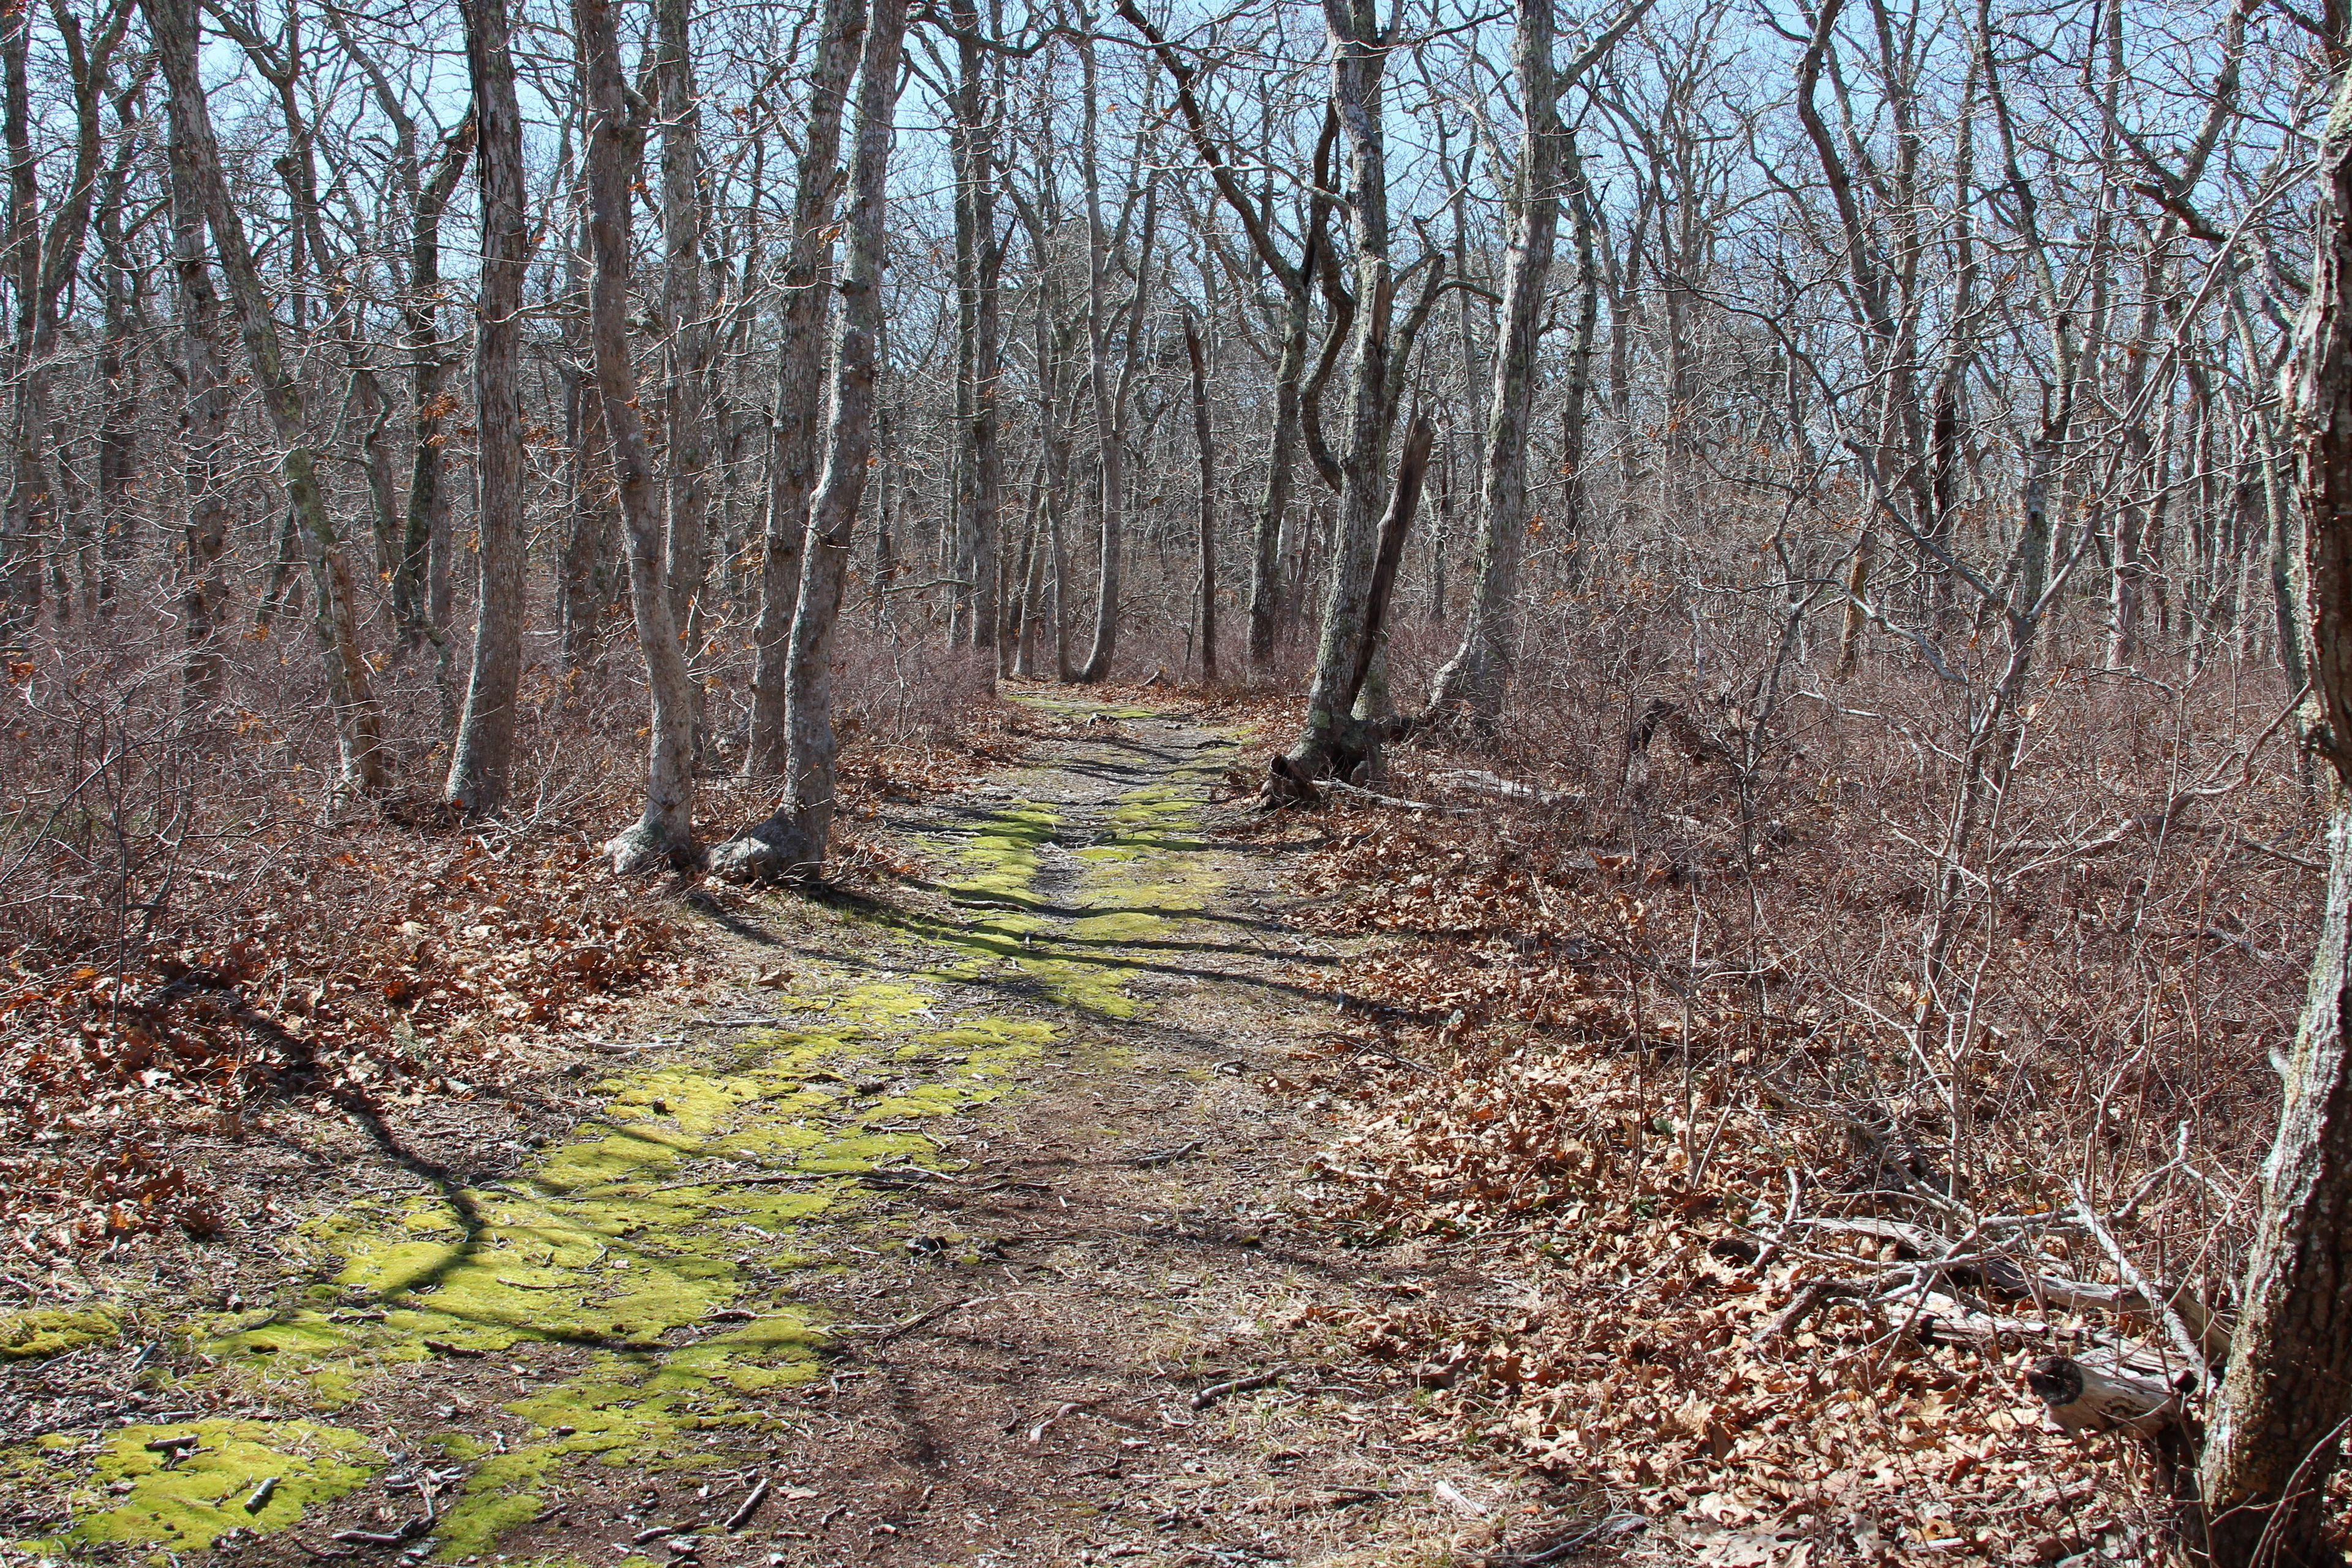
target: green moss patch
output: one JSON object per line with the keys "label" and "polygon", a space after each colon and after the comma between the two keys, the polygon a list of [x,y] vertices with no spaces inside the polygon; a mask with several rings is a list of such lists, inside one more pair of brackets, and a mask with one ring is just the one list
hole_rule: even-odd
{"label": "green moss patch", "polygon": [[0,1315],[0,1361],[37,1360],[94,1345],[110,1344],[121,1336],[121,1321],[110,1311],[101,1308],[41,1309]]}
{"label": "green moss patch", "polygon": [[[952,862],[950,915],[895,919],[923,947],[908,979],[849,967],[811,973],[803,993],[765,999],[785,1023],[683,1061],[613,1073],[597,1084],[602,1104],[572,1136],[503,1182],[354,1201],[307,1226],[287,1250],[298,1275],[278,1302],[191,1326],[213,1394],[260,1399],[306,1416],[364,1407],[394,1388],[481,1392],[506,1376],[497,1361],[530,1358],[545,1380],[502,1405],[501,1443],[448,1430],[436,1442],[468,1475],[434,1529],[443,1560],[487,1553],[543,1510],[563,1471],[593,1467],[639,1474],[706,1464],[713,1434],[759,1431],[772,1422],[775,1392],[817,1376],[825,1335],[776,1280],[776,1271],[822,1263],[813,1223],[867,1191],[859,1174],[938,1157],[921,1125],[1004,1096],[1023,1067],[1066,1034],[1046,1018],[956,1010],[942,983],[1011,983],[1081,1017],[1127,1018],[1143,1010],[1129,984],[1217,890],[1192,816],[1192,763],[1169,783],[1130,792],[1082,832],[1049,805],[1019,799],[939,847]],[[61,1542],[201,1549],[232,1528],[270,1532],[362,1483],[382,1462],[359,1434],[300,1419],[199,1423],[197,1449],[173,1464],[142,1447],[158,1429],[134,1428],[86,1449],[65,1440],[0,1454],[0,1484],[15,1470],[50,1479],[86,1463]],[[117,1319],[93,1310],[0,1318],[0,1355],[31,1358],[115,1338]],[[248,1513],[256,1487],[274,1477],[278,1485]]]}
{"label": "green moss patch", "polygon": [[[205,1421],[177,1426],[130,1426],[106,1439],[93,1457],[73,1448],[71,1438],[46,1438],[40,1447],[47,1458],[92,1458],[89,1483],[71,1497],[77,1522],[60,1537],[29,1543],[37,1551],[109,1542],[150,1544],[172,1550],[204,1550],[235,1529],[265,1534],[290,1528],[311,1508],[341,1497],[366,1481],[383,1461],[362,1435],[345,1429],[298,1421]],[[196,1439],[194,1447],[158,1453],[148,1444],[190,1436]]]}

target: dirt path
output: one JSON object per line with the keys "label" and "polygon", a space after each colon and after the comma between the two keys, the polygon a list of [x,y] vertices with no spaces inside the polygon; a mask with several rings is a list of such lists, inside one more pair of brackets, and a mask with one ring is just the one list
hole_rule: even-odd
{"label": "dirt path", "polygon": [[1412,1439],[1410,1389],[1351,1356],[1321,1324],[1403,1295],[1478,1289],[1411,1255],[1351,1253],[1294,1195],[1319,1110],[1269,1082],[1329,1015],[1297,976],[1344,958],[1284,923],[1266,858],[1221,833],[1211,796],[1235,741],[1173,714],[1040,704],[1058,739],[1045,766],[884,822],[907,877],[887,901],[774,899],[704,906],[736,979],[524,1108],[538,1122],[398,1138],[317,1193],[314,1215],[266,1247],[267,1284],[128,1303],[110,1325],[41,1324],[65,1353],[15,1363],[12,1394],[44,1436],[0,1454],[0,1533],[20,1555],[150,1561],[569,1562],[617,1564],[1444,1563],[1492,1534],[1505,1489]]}

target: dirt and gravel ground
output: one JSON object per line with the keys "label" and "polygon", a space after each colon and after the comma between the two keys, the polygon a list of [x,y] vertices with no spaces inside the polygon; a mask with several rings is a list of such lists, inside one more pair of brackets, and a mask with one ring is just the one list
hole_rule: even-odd
{"label": "dirt and gravel ground", "polygon": [[1247,833],[1226,779],[1237,737],[1174,711],[1041,703],[1046,742],[1030,767],[940,801],[896,807],[866,837],[898,869],[875,896],[689,896],[723,983],[556,1068],[540,1087],[330,1139],[248,1138],[237,1197],[269,1223],[91,1284],[103,1310],[20,1327],[0,1395],[0,1558],[162,1562],[534,1562],[622,1564],[1464,1563],[1562,1541],[1581,1508],[1453,1452],[1399,1366],[1358,1355],[1344,1321],[1403,1299],[1508,1305],[1512,1290],[1414,1247],[1352,1247],[1343,1224],[1301,1203],[1297,1183],[1328,1126],[1292,1062],[1333,1020],[1322,990],[1350,953],[1287,922],[1277,848]]}

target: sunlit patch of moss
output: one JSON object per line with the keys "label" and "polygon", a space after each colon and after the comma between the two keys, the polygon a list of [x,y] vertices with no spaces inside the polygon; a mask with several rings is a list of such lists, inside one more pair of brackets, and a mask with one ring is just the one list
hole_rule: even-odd
{"label": "sunlit patch of moss", "polygon": [[[37,1552],[110,1542],[154,1545],[173,1551],[204,1550],[234,1529],[267,1534],[290,1528],[312,1507],[342,1496],[369,1479],[382,1459],[357,1432],[304,1422],[212,1420],[176,1426],[133,1426],[108,1436],[93,1456],[63,1435],[43,1439],[38,1447],[50,1463],[68,1464],[86,1457],[91,1461],[87,1482],[69,1497],[76,1523],[58,1537],[26,1543]],[[197,1443],[181,1458],[147,1448],[150,1442],[193,1436]]]}
{"label": "sunlit patch of moss", "polygon": [[0,1362],[41,1359],[84,1348],[113,1342],[121,1335],[121,1321],[111,1310],[96,1307],[63,1309],[39,1309],[0,1315]]}
{"label": "sunlit patch of moss", "polygon": [[[1030,990],[1080,1014],[1129,1018],[1146,1005],[1129,989],[1148,953],[1213,895],[1216,881],[1195,837],[1192,767],[1174,784],[1133,792],[1110,809],[1108,831],[1069,855],[1048,847],[1066,829],[1052,808],[1017,800],[951,845],[953,919],[911,918],[898,927],[945,954],[908,979],[813,965],[798,994],[766,1000],[786,1022],[682,1062],[609,1074],[599,1116],[510,1179],[476,1188],[357,1202],[311,1226],[303,1238],[318,1283],[278,1307],[202,1326],[193,1338],[235,1380],[297,1409],[328,1410],[362,1397],[384,1377],[445,1354],[552,1342],[589,1351],[586,1366],[505,1406],[528,1426],[509,1451],[492,1452],[474,1436],[446,1434],[442,1450],[471,1469],[434,1537],[444,1559],[484,1553],[541,1513],[558,1471],[577,1464],[640,1471],[702,1462],[702,1443],[719,1431],[765,1427],[774,1390],[816,1376],[822,1329],[770,1296],[772,1269],[823,1263],[791,1245],[812,1220],[864,1189],[853,1178],[876,1167],[935,1162],[940,1147],[915,1124],[1002,1097],[1020,1066],[1068,1035],[1041,1018],[955,1016],[936,982],[1017,975]],[[1082,1059],[1114,1067],[1127,1052],[1091,1038]],[[735,1261],[747,1236],[757,1237],[762,1270],[753,1278]]]}

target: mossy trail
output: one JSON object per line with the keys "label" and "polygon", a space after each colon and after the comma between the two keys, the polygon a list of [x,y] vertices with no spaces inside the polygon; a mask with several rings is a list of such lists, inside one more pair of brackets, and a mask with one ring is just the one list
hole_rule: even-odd
{"label": "mossy trail", "polygon": [[[987,788],[966,805],[899,825],[934,874],[906,899],[807,910],[784,994],[741,993],[726,1006],[761,1015],[703,1048],[591,1072],[593,1108],[571,1134],[494,1184],[415,1179],[315,1215],[271,1246],[284,1270],[268,1299],[176,1321],[155,1301],[0,1323],[0,1352],[26,1359],[107,1339],[129,1318],[166,1348],[147,1373],[147,1408],[182,1407],[194,1417],[54,1434],[0,1457],[0,1491],[21,1486],[52,1500],[45,1518],[15,1526],[16,1552],[176,1563],[208,1549],[320,1551],[338,1529],[359,1549],[447,1561],[567,1549],[567,1501],[588,1490],[743,1469],[775,1453],[798,1386],[823,1379],[845,1331],[808,1287],[867,1265],[879,1204],[954,1177],[962,1166],[926,1128],[1034,1089],[1042,1064],[1091,1076],[1128,1059],[1117,1031],[1155,1006],[1138,976],[1169,969],[1219,893],[1226,864],[1200,832],[1204,793],[1230,761],[1231,737],[1189,731],[1152,747],[1106,739],[1072,751],[1056,769]],[[951,1233],[926,1240],[950,1256],[969,1239]]]}

